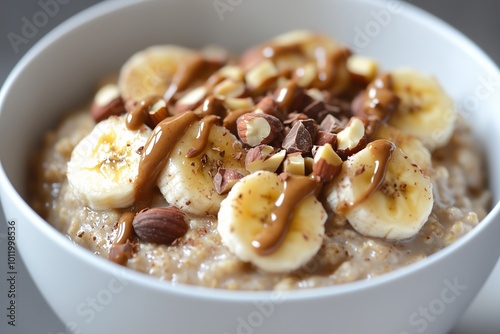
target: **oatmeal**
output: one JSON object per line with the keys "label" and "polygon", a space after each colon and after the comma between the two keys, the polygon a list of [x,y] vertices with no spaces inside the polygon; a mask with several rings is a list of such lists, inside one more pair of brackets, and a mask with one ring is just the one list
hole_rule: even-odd
{"label": "oatmeal", "polygon": [[381,72],[375,60],[354,54],[324,35],[300,31],[288,33],[250,49],[236,59],[220,48],[210,47],[197,51],[171,45],[150,47],[133,55],[122,67],[119,76],[100,85],[91,104],[67,116],[56,129],[47,134],[34,166],[36,175],[31,186],[33,208],[54,227],[97,255],[159,279],[178,283],[236,290],[298,289],[332,285],[372,278],[419,261],[456,241],[477,225],[489,210],[490,194],[487,190],[481,151],[465,121],[457,114],[452,101],[433,77],[410,68]]}

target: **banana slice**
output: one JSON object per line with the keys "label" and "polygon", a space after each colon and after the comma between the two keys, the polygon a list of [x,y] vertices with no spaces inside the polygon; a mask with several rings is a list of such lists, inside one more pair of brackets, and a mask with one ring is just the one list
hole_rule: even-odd
{"label": "banana slice", "polygon": [[425,173],[430,169],[432,164],[431,153],[419,139],[412,135],[386,124],[381,124],[376,133],[375,139],[386,139],[392,142],[414,161]]}
{"label": "banana slice", "polygon": [[221,237],[223,244],[241,260],[252,263],[261,269],[270,272],[286,272],[297,269],[308,261],[317,253],[321,246],[324,233],[324,225],[327,215],[322,205],[313,194],[306,194],[304,199],[294,206],[293,215],[289,223],[289,229],[285,234],[280,245],[271,254],[262,254],[256,250],[255,243],[259,235],[268,235],[274,232],[267,222],[274,213],[273,209],[278,201],[284,197],[285,182],[277,174],[266,171],[258,171],[243,178],[232,188],[227,197],[222,203],[218,216],[218,231]]}
{"label": "banana slice", "polygon": [[167,165],[160,175],[158,181],[158,185],[167,202],[189,213],[196,215],[217,214],[222,200],[227,195],[218,193],[214,183],[214,178],[221,168],[237,172],[243,176],[248,174],[245,168],[245,152],[240,142],[226,128],[213,124],[208,137],[207,144],[202,152],[191,158],[186,157],[192,148],[194,143],[201,139],[197,139],[200,127],[200,122],[195,122],[189,127],[173,149]]}
{"label": "banana slice", "polygon": [[367,147],[349,158],[344,162],[340,174],[329,185],[326,190],[327,203],[333,211],[344,215],[355,230],[362,234],[367,236],[398,240],[406,239],[415,235],[427,220],[431,212],[433,205],[432,183],[412,160],[392,142],[385,140],[376,140],[367,145]]}
{"label": "banana slice", "polygon": [[134,183],[137,176],[141,150],[147,141],[152,132],[145,124],[138,130],[134,131],[127,129],[125,116],[113,116],[97,124],[89,135],[80,141],[74,149],[67,167],[67,173],[68,181],[74,192],[83,204],[94,210],[103,210],[128,207],[133,204],[135,195]]}
{"label": "banana slice", "polygon": [[423,142],[426,147],[432,151],[436,148],[446,145],[450,138],[454,129],[457,113],[452,100],[444,91],[436,79],[432,76],[424,74],[412,69],[396,69],[391,74],[394,92],[400,99],[400,104],[398,110],[392,114],[388,122],[391,125],[415,136]]}
{"label": "banana slice", "polygon": [[180,63],[188,58],[189,56],[194,54],[194,51],[183,47],[172,45],[160,45],[147,48],[136,53],[121,67],[118,84],[122,97],[125,101],[130,100],[139,101],[151,95],[163,96],[171,81]]}

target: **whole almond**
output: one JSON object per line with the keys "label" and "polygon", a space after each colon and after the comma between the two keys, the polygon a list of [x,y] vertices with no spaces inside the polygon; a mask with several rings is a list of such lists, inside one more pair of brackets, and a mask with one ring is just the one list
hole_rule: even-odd
{"label": "whole almond", "polygon": [[175,240],[183,236],[188,231],[188,226],[185,213],[176,207],[170,206],[172,207],[164,207],[147,209],[140,212],[134,217],[133,224],[134,230],[140,240],[147,242],[161,244],[169,245]]}

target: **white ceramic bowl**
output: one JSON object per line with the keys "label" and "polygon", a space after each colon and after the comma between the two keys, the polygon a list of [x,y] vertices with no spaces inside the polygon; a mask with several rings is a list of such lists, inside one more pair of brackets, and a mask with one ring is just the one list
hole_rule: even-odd
{"label": "white ceramic bowl", "polygon": [[[305,1],[291,3],[287,1],[247,1],[237,0],[205,1],[113,1],[103,3],[79,14],[53,31],[29,51],[9,76],[0,95],[1,200],[7,217],[17,220],[17,244],[22,257],[41,292],[71,332],[78,333],[370,333],[445,333],[450,329],[481,287],[500,254],[499,237],[500,157],[498,150],[500,121],[499,70],[487,56],[472,43],[452,28],[408,4],[367,0]],[[134,52],[151,44],[174,43],[195,47],[215,43],[236,51],[296,27],[326,32],[356,51],[377,58],[385,69],[403,65],[413,66],[435,74],[455,99],[470,122],[487,153],[491,188],[497,205],[478,227],[456,243],[421,262],[374,279],[338,286],[278,294],[269,292],[235,292],[171,285],[110,263],[75,245],[44,221],[25,203],[27,176],[27,159],[39,142],[42,134],[53,126],[69,108],[90,98],[93,85],[106,73],[115,70]],[[214,4],[227,4],[216,11]]]}

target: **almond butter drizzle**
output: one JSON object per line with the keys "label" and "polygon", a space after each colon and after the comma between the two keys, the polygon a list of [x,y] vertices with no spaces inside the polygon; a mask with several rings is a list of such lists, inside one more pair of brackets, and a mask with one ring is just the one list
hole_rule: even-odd
{"label": "almond butter drizzle", "polygon": [[197,136],[193,146],[188,151],[185,158],[193,158],[197,156],[203,152],[208,143],[208,140],[212,126],[221,118],[215,115],[210,115],[205,117],[201,120]]}
{"label": "almond butter drizzle", "polygon": [[122,214],[119,219],[117,225],[118,225],[118,229],[117,234],[113,243],[113,245],[115,245],[124,244],[133,234],[133,229],[132,224],[135,214],[135,212],[127,211]]}
{"label": "almond butter drizzle", "polygon": [[155,128],[151,136],[148,140],[144,148],[140,159],[138,176],[135,182],[136,195],[135,200],[136,210],[140,210],[149,206],[152,192],[155,186],[159,175],[167,163],[172,150],[177,142],[183,135],[189,126],[200,119],[194,112],[189,111],[166,119],[159,123]]}
{"label": "almond butter drizzle", "polygon": [[140,102],[132,111],[127,114],[126,121],[126,125],[128,129],[133,130],[138,130],[143,124],[148,123],[149,119],[149,109],[161,98],[157,96],[149,96]]}
{"label": "almond butter drizzle", "polygon": [[128,242],[134,234],[132,223],[135,216],[135,212],[127,211],[122,214],[117,222],[118,228],[117,234],[113,243],[110,249],[109,256],[109,260],[110,260],[118,264],[124,265],[132,255],[132,247]]}
{"label": "almond butter drizzle", "polygon": [[388,119],[390,115],[399,105],[399,99],[392,89],[392,79],[389,74],[384,74],[369,84],[364,94],[363,111],[367,116],[372,116],[381,121],[384,122]]}
{"label": "almond butter drizzle", "polygon": [[275,202],[273,210],[263,231],[258,234],[252,242],[252,245],[258,254],[263,255],[268,255],[276,251],[280,246],[284,240],[287,234],[291,224],[295,210],[300,203],[305,199],[315,194],[319,189],[321,185],[319,181],[312,177],[288,175],[284,183],[282,193]]}
{"label": "almond butter drizzle", "polygon": [[337,209],[339,213],[345,213],[369,198],[377,191],[384,182],[388,164],[392,156],[392,153],[396,147],[393,143],[387,140],[377,140],[369,143],[366,147],[370,152],[375,163],[373,174],[370,179],[370,183],[363,196],[356,201],[347,202],[341,203]]}

